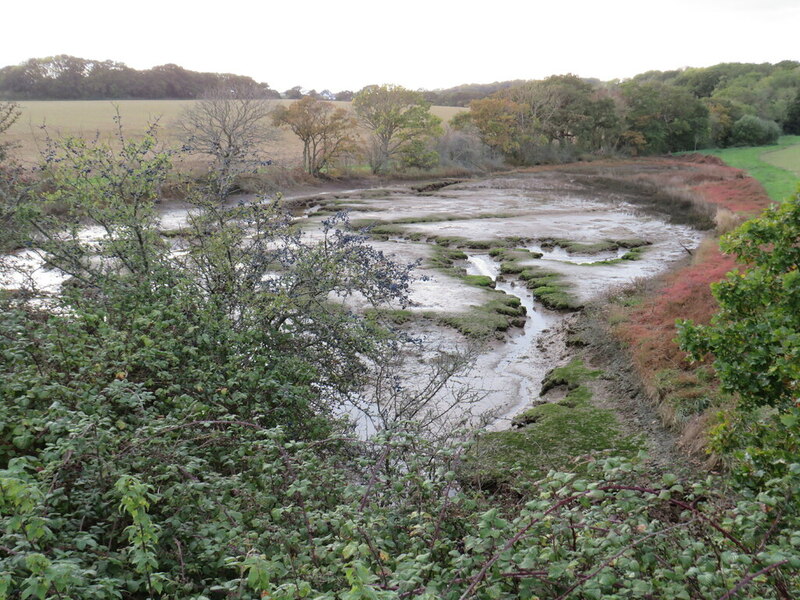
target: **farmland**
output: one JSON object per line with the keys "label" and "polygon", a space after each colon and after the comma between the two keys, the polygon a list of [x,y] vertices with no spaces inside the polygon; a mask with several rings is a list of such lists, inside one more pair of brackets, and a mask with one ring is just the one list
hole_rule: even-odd
{"label": "farmland", "polygon": [[[18,156],[25,162],[36,162],[44,145],[45,133],[41,126],[45,125],[51,136],[73,136],[92,137],[98,133],[103,138],[113,137],[115,132],[114,118],[118,110],[127,135],[143,132],[148,124],[157,120],[162,128],[160,137],[167,143],[176,143],[180,136],[177,126],[177,121],[182,111],[196,102],[191,100],[121,100],[117,101],[88,100],[84,101],[31,101],[19,102],[23,114],[7,133],[8,140],[19,145]],[[296,137],[287,130],[279,132],[269,151],[276,161],[291,162],[299,158],[303,146]],[[431,111],[446,122],[465,109],[457,107],[433,107]],[[276,104],[290,104],[292,100],[274,100]],[[350,107],[350,102],[333,102],[338,106]]]}

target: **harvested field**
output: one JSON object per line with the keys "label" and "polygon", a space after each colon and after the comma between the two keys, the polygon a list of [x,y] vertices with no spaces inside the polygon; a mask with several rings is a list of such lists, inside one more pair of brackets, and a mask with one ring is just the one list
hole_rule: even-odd
{"label": "harvested field", "polygon": [[[23,101],[19,103],[23,114],[7,133],[8,140],[18,145],[17,154],[24,162],[36,162],[45,143],[45,133],[41,126],[46,125],[51,136],[68,135],[91,138],[98,134],[103,139],[113,139],[116,129],[114,118],[118,109],[127,134],[134,136],[144,132],[149,123],[157,120],[161,127],[161,139],[168,144],[175,144],[179,139],[179,133],[175,125],[182,111],[196,101],[186,100],[121,100],[115,101]],[[302,143],[289,131],[280,131],[277,138],[265,151],[277,161],[294,163],[299,160],[302,150]],[[446,122],[456,114],[466,109],[454,107],[433,107],[431,111]],[[273,100],[277,104],[291,104],[292,100]],[[350,107],[349,102],[333,102],[338,106]]]}

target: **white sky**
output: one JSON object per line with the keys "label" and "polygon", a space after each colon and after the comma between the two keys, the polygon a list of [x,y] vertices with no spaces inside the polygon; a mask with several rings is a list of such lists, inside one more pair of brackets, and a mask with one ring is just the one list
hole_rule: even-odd
{"label": "white sky", "polygon": [[29,58],[65,54],[100,60],[111,59],[141,69],[171,62],[196,71],[227,72],[250,76],[281,91],[298,84],[307,89],[356,90],[371,83],[395,83],[411,88],[445,88],[464,83],[483,83],[511,79],[535,79],[568,72],[604,80],[629,77],[644,71],[708,66],[721,62],[774,62],[800,59],[800,0],[584,0],[334,0],[274,0],[228,1],[142,0],[122,3],[105,0],[35,0],[27,2],[6,2],[1,11],[0,66],[20,63]]}

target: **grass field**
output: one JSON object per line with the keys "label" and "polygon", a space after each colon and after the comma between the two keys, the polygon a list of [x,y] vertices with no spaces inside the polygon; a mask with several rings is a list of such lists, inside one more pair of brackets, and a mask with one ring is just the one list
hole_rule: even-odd
{"label": "grass field", "polygon": [[800,175],[800,136],[782,136],[777,145],[754,147],[705,150],[701,152],[719,157],[729,165],[746,171],[763,185],[772,200],[781,201],[796,191]]}
{"label": "grass field", "polygon": [[762,156],[762,160],[777,167],[791,172],[800,178],[800,136],[790,136],[797,141],[796,145],[790,146],[781,150],[765,152]]}
{"label": "grass field", "polygon": [[[142,133],[150,122],[157,120],[161,128],[160,137],[166,143],[176,143],[179,138],[176,122],[182,111],[194,102],[190,100],[122,100],[116,101],[27,101],[19,103],[23,114],[7,133],[9,140],[18,144],[17,155],[25,162],[36,162],[44,145],[45,135],[44,124],[52,137],[74,135],[93,138],[97,133],[103,138],[110,138],[115,132],[114,117],[118,108],[125,131],[130,135]],[[303,146],[294,135],[283,130],[269,151],[270,155],[281,161],[297,160],[301,154]],[[433,107],[432,112],[447,122],[457,113],[466,109],[455,107]],[[333,102],[339,106],[349,107],[351,103]],[[276,100],[275,103],[291,103],[291,100]]]}

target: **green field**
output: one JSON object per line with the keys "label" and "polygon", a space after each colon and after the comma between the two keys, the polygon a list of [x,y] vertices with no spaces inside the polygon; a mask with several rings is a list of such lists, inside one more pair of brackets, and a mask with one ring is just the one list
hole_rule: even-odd
{"label": "green field", "polygon": [[791,172],[800,177],[800,136],[791,136],[798,139],[798,144],[779,150],[766,152],[761,156],[763,160],[777,167]]}
{"label": "green field", "polygon": [[800,175],[800,136],[782,136],[776,145],[753,147],[704,150],[699,152],[720,157],[728,165],[745,170],[762,184],[771,198],[776,201],[781,201],[796,191]]}
{"label": "green field", "polygon": [[[110,138],[115,132],[114,117],[118,109],[126,132],[133,135],[143,132],[149,123],[157,119],[161,129],[160,137],[167,142],[176,142],[179,136],[175,123],[183,110],[194,102],[190,100],[120,100],[116,101],[24,101],[19,103],[23,114],[7,133],[8,139],[18,145],[17,155],[25,162],[36,162],[44,146],[45,133],[41,126],[46,125],[51,136],[72,135],[91,137],[98,133],[101,137]],[[301,155],[302,146],[298,139],[288,131],[283,131],[270,150],[270,155],[280,160],[290,160]],[[433,107],[431,111],[446,122],[459,112],[467,109],[455,107]],[[349,102],[333,102],[337,105],[349,107]],[[275,103],[291,103],[291,100],[276,100]]]}

